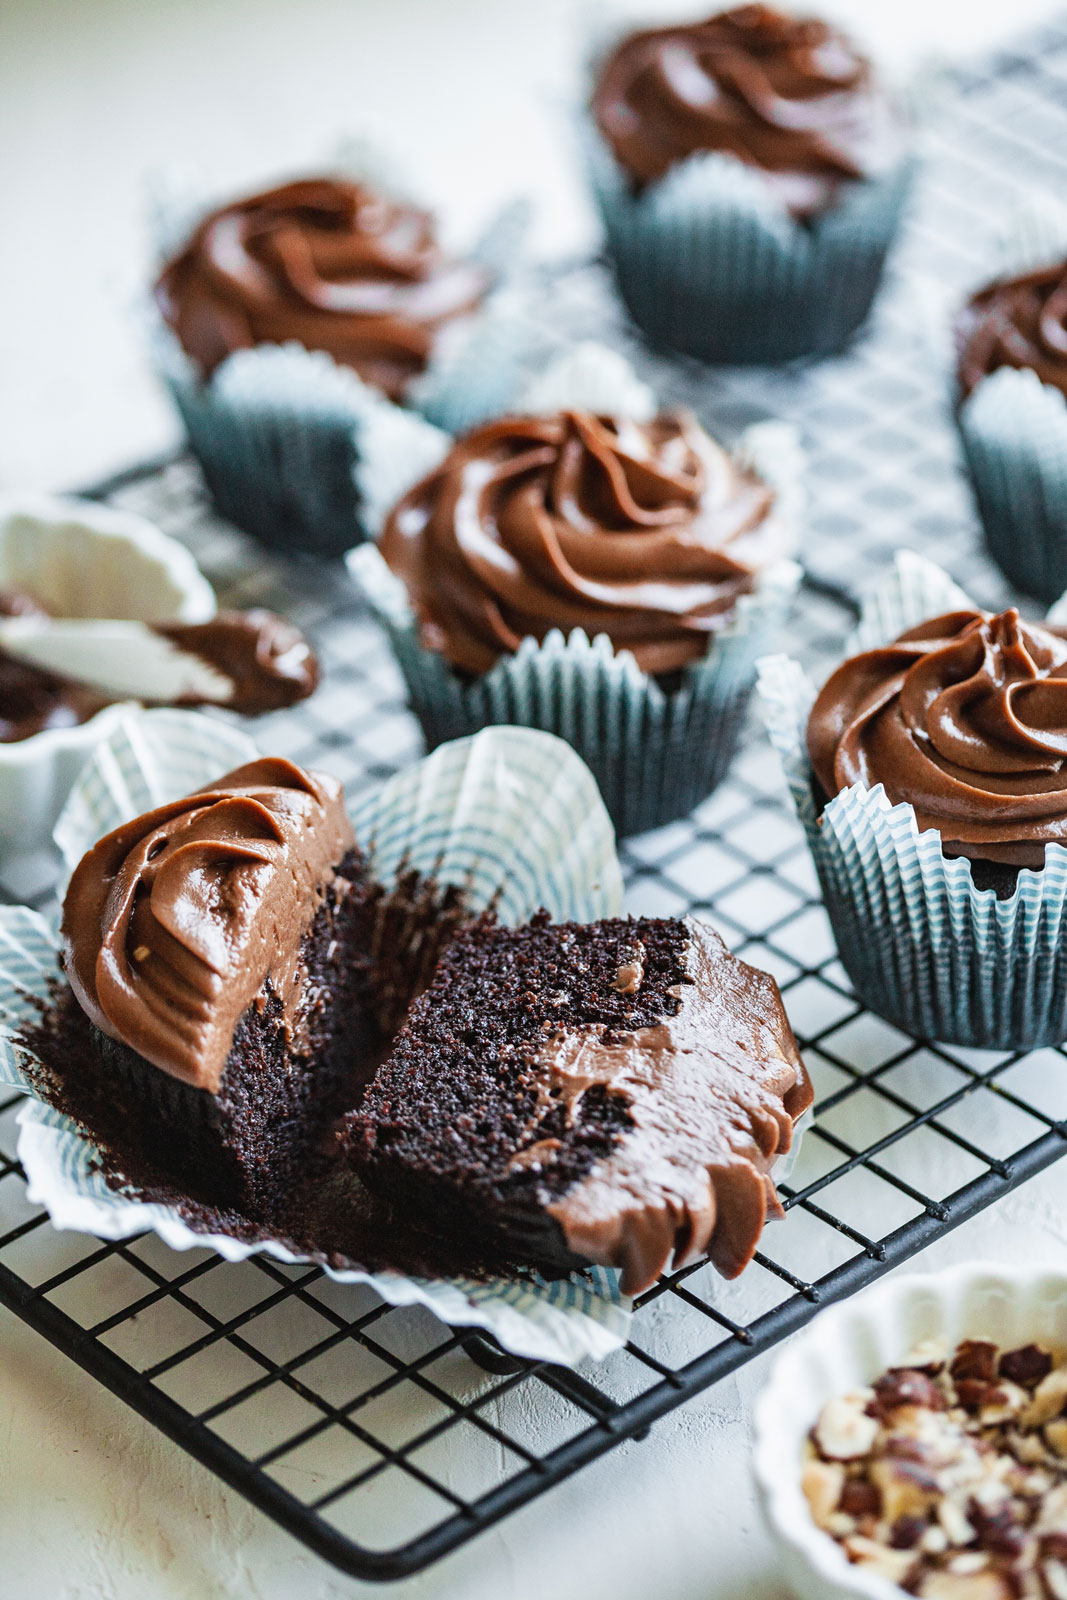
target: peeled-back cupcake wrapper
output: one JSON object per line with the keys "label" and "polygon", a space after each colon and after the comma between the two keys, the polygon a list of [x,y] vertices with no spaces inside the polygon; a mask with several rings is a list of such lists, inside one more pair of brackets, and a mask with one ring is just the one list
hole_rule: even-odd
{"label": "peeled-back cupcake wrapper", "polygon": [[387,632],[429,747],[498,723],[553,732],[575,748],[590,768],[619,835],[642,832],[688,813],[715,788],[730,764],[753,686],[756,661],[785,619],[800,576],[795,564],[785,561],[766,573],[759,590],[739,601],[734,621],[715,637],[706,658],[684,671],[681,687],[667,692],[639,668],[629,651],[616,652],[606,634],[590,640],[583,630],[550,630],[542,643],[526,637],[516,652],[473,681],[464,681],[438,652],[423,647],[405,591],[373,545],[352,552],[349,564],[377,618]]}
{"label": "peeled-back cupcake wrapper", "polygon": [[718,362],[774,363],[805,355],[825,355],[840,351],[868,314],[910,187],[914,164],[906,157],[886,175],[854,184],[826,214],[803,226],[790,216],[758,173],[725,154],[703,153],[692,156],[638,194],[587,116],[582,121],[582,141],[620,292],[635,321],[652,343]]}
{"label": "peeled-back cupcake wrapper", "polygon": [[[585,920],[618,914],[622,885],[610,826],[587,769],[564,744],[533,731],[497,728],[443,749],[386,783],[354,807],[353,825],[376,874],[387,884],[402,865],[466,886],[473,907],[494,903],[503,921],[520,921],[544,904],[556,918]],[[325,1268],[337,1282],[367,1284],[391,1305],[422,1304],[450,1325],[483,1328],[517,1356],[570,1364],[585,1357],[602,1358],[623,1344],[630,1324],[629,1303],[619,1295],[616,1272],[594,1267],[558,1282],[413,1278],[396,1273]],[[74,791],[56,833],[69,869],[103,832],[145,809],[204,784],[257,753],[246,735],[193,713],[151,712],[132,716],[98,753]],[[77,1126],[55,1109],[30,1097],[20,1113],[19,1158],[25,1167],[30,1200],[45,1207],[55,1225],[119,1239],[152,1230],[174,1249],[211,1247],[229,1261],[262,1252],[286,1262],[308,1260],[269,1235],[254,1243],[195,1231],[169,1206],[128,1198],[110,1189],[94,1162],[93,1147]],[[0,1083],[33,1093],[33,1067],[10,1039],[47,993],[56,972],[56,938],[44,919],[26,908],[0,908]]]}
{"label": "peeled-back cupcake wrapper", "polygon": [[[911,804],[891,805],[882,784],[868,790],[854,785],[832,798],[819,814],[812,788],[812,770],[806,747],[806,728],[815,692],[798,664],[782,655],[765,658],[759,665],[759,691],[765,723],[778,753],[813,856],[841,959],[862,1002],[911,1035],[980,1047],[1023,1050],[1067,1039],[1067,848],[1047,845],[1043,871],[1021,870],[1014,894],[1008,900],[976,888],[967,860],[946,858],[937,830],[920,831]],[[966,599],[942,571],[920,557],[902,551],[869,602],[860,631],[861,649],[887,643],[908,628]]]}

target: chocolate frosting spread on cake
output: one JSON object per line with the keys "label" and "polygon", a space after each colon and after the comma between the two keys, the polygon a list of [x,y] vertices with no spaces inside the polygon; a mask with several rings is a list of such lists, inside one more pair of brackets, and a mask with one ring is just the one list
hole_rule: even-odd
{"label": "chocolate frosting spread on cake", "polygon": [[958,373],[962,394],[969,395],[982,378],[1002,367],[1033,370],[1043,383],[1054,386],[1067,396],[1067,263],[1062,262],[1022,276],[995,282],[972,297],[957,321]]}
{"label": "chocolate frosting spread on cake", "polygon": [[238,1020],[269,983],[288,1009],[302,990],[299,943],[353,838],[337,780],[305,771],[283,759],[263,758],[232,771],[212,787],[161,807],[121,826],[96,844],[75,869],[64,902],[62,928],[65,969],[77,999],[96,1026],[166,1072],[195,1087],[217,1093]]}
{"label": "chocolate frosting spread on cake", "polygon": [[996,616],[968,610],[937,617],[901,635],[893,644],[850,658],[832,675],[815,702],[808,726],[808,749],[818,782],[829,797],[850,785],[883,785],[891,802],[912,804],[920,829],[939,829],[946,853],[1028,867],[1041,867],[1047,842],[1067,843],[1067,629],[1023,622],[1014,607]]}
{"label": "chocolate frosting spread on cake", "polygon": [[299,630],[285,619],[266,610],[254,609],[246,612],[223,610],[203,624],[158,625],[155,630],[186,652],[197,656],[231,680],[235,688],[226,703],[229,709],[251,716],[290,706],[314,693],[319,681],[319,669],[315,655]]}
{"label": "chocolate frosting spread on cake", "polygon": [[335,178],[314,178],[293,182],[229,204],[205,218],[181,252],[164,267],[155,289],[160,310],[187,352],[207,377],[232,352],[263,343],[297,342],[312,350],[323,350],[395,399],[426,365],[438,330],[447,322],[476,308],[488,288],[487,274],[477,265],[446,260],[438,245],[430,215],[377,193],[364,185]]}
{"label": "chocolate frosting spread on cake", "polygon": [[738,597],[752,588],[756,572],[784,553],[785,530],[769,487],[737,464],[686,415],[663,415],[647,424],[570,412],[551,417],[509,417],[477,428],[459,440],[442,465],[406,494],[388,517],[379,542],[382,556],[407,587],[426,646],[441,651],[458,670],[477,675],[517,649],[524,635],[541,640],[553,628],[608,634],[616,648],[631,650],[641,668],[653,674],[675,671],[705,655],[711,635],[729,619]]}
{"label": "chocolate frosting spread on cake", "polygon": [[874,81],[870,66],[846,37],[821,20],[789,17],[767,5],[740,5],[703,21],[633,33],[620,42],[602,66],[593,98],[593,111],[600,130],[622,166],[640,188],[663,177],[671,167],[698,152],[723,152],[766,172],[787,208],[799,217],[814,215],[832,205],[842,184],[884,171],[900,154],[900,131],[887,98]]}
{"label": "chocolate frosting spread on cake", "polygon": [[[49,729],[73,727],[87,721],[105,706],[106,700],[90,688],[18,660],[0,650],[0,743],[16,743]],[[0,590],[0,617],[43,615],[42,609],[28,593],[16,590]]]}
{"label": "chocolate frosting spread on cake", "polygon": [[[736,1276],[751,1258],[767,1216],[782,1212],[769,1172],[774,1161],[791,1147],[794,1122],[811,1103],[812,1090],[773,978],[732,956],[712,928],[688,918],[687,982],[678,986],[679,1011],[653,1026],[603,1039],[603,1030],[558,1033],[533,1057],[531,1072],[545,1103],[567,1103],[572,1121],[579,1098],[595,1084],[626,1097],[633,1127],[587,1176],[547,1206],[576,1257],[621,1269],[623,1291],[634,1294],[650,1286],[673,1258],[676,1265],[707,1252],[723,1275]],[[620,971],[618,987],[639,986],[639,962]],[[534,1146],[522,1153],[523,1162],[551,1160],[551,1151]]]}

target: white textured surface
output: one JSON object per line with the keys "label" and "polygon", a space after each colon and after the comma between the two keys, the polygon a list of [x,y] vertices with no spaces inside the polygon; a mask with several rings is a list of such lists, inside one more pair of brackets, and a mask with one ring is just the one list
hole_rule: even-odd
{"label": "white textured surface", "polygon": [[[521,6],[505,0],[203,0],[6,0],[0,11],[0,178],[17,247],[0,257],[0,483],[67,486],[171,439],[171,420],[148,375],[132,310],[144,279],[141,182],[148,169],[182,157],[237,184],[289,159],[307,157],[356,121],[396,136],[403,161],[464,229],[520,184],[539,201],[533,240],[545,252],[584,244],[591,230],[558,106],[570,89],[579,0]],[[362,1591],[299,1547],[9,1314],[0,1310],[0,1595],[5,1600],[336,1600]],[[759,1522],[748,1472],[750,1406],[767,1363],[761,1360],[657,1427],[646,1444],[626,1446],[438,1567],[393,1591],[422,1600],[707,1600],[778,1600],[771,1546]],[[877,9],[866,0],[824,6],[870,29],[898,60],[965,41],[976,47],[1055,9],[1050,0],[910,0]],[[1061,1166],[919,1258],[921,1271],[971,1257],[1063,1261],[1067,1242],[1067,1172]],[[648,0],[648,15],[683,11],[683,0]]]}

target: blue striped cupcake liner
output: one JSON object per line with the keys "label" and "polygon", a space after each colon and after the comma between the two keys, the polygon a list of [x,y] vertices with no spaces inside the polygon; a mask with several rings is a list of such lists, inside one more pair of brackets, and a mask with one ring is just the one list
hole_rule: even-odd
{"label": "blue striped cupcake liner", "polygon": [[1059,389],[1043,384],[1033,371],[1002,368],[981,381],[957,410],[957,422],[965,460],[989,552],[1011,584],[1049,604],[1067,589],[1067,400]]}
{"label": "blue striped cupcake liner", "polygon": [[[783,764],[788,785],[811,851],[840,957],[861,1002],[910,1035],[973,1047],[1019,1050],[1060,1043],[1067,1037],[1067,848],[1047,845],[1044,870],[1019,872],[1017,890],[1006,900],[976,887],[967,860],[946,858],[938,831],[920,831],[911,805],[890,803],[883,786],[847,788],[818,809],[805,735],[814,692],[799,664],[780,654],[759,662],[759,689],[765,723]],[[846,655],[884,643],[918,622],[969,601],[941,570],[912,553],[900,552],[893,568],[874,591]]]}
{"label": "blue striped cupcake liner", "polygon": [[[408,866],[464,886],[474,908],[493,901],[503,921],[521,921],[543,904],[556,918],[586,920],[618,914],[622,886],[611,827],[588,772],[570,749],[554,738],[528,730],[499,728],[444,747],[357,803],[352,820],[376,875],[386,884]],[[308,1260],[266,1233],[255,1241],[195,1232],[173,1207],[138,1200],[109,1189],[90,1141],[66,1116],[34,1098],[34,1062],[12,1038],[48,993],[57,971],[56,934],[38,914],[22,907],[0,907],[0,1084],[29,1093],[20,1115],[19,1158],[25,1167],[30,1200],[45,1207],[54,1225],[116,1240],[152,1230],[175,1250],[211,1247],[229,1261],[262,1252],[286,1263]],[[437,1279],[323,1266],[325,1273],[340,1283],[367,1284],[391,1305],[422,1304],[449,1325],[481,1327],[517,1356],[567,1364],[606,1357],[626,1340],[631,1314],[612,1270],[591,1268],[560,1281]],[[101,834],[146,807],[199,787],[256,753],[245,735],[195,713],[149,712],[132,715],[95,755],[61,819],[56,838],[69,869]]]}
{"label": "blue striped cupcake liner", "polygon": [[869,314],[911,185],[915,162],[908,156],[885,175],[852,185],[832,209],[809,224],[798,224],[776,200],[759,175],[731,158],[713,153],[696,154],[638,194],[587,116],[581,125],[588,174],[607,236],[608,252],[620,293],[633,320],[653,345],[719,363],[774,364],[805,356],[826,356],[842,350]]}
{"label": "blue striped cupcake liner", "polygon": [[755,680],[755,663],[785,622],[801,572],[794,563],[785,560],[765,573],[759,589],[739,601],[733,620],[714,638],[704,659],[684,670],[678,688],[664,689],[624,649],[616,652],[608,636],[550,630],[542,642],[525,638],[517,651],[474,680],[463,679],[438,652],[424,647],[404,589],[372,544],[351,552],[349,566],[390,641],[428,747],[499,724],[541,729],[566,741],[588,763],[619,836],[642,832],[688,814],[722,780],[734,755]]}
{"label": "blue striped cupcake liner", "polygon": [[441,429],[456,431],[507,408],[518,387],[530,336],[509,294],[490,300],[456,337],[442,340],[436,359],[412,388],[411,407],[398,407],[325,352],[309,351],[297,343],[265,344],[231,354],[206,381],[167,328],[156,325],[151,338],[157,372],[169,390],[216,507],[227,518],[268,547],[287,555],[339,556],[370,534],[357,482],[371,431],[392,414],[394,433],[405,428],[414,479],[439,460]]}

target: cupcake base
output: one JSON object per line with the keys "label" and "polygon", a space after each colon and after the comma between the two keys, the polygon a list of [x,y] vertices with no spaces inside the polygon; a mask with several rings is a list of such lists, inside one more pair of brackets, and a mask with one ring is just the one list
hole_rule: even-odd
{"label": "cupcake base", "polygon": [[589,133],[590,163],[594,190],[607,234],[608,252],[621,295],[635,323],[653,345],[723,364],[769,364],[836,353],[843,349],[869,313],[910,186],[913,167],[907,159],[883,177],[852,185],[833,210],[805,225],[794,222],[768,194],[759,174],[721,156],[695,156],[638,196],[602,144]]}

